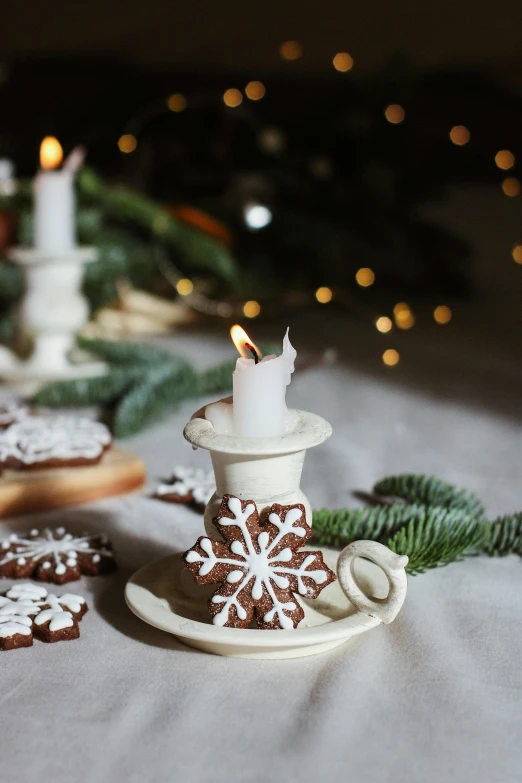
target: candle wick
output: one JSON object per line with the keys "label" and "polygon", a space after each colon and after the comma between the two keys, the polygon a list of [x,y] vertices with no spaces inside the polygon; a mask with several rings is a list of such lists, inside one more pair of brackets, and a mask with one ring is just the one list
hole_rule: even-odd
{"label": "candle wick", "polygon": [[256,350],[253,345],[249,343],[245,343],[245,346],[253,355],[256,366],[259,362],[259,356]]}

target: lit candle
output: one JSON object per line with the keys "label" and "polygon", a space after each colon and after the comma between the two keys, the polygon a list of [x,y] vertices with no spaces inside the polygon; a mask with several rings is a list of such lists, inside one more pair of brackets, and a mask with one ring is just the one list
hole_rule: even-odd
{"label": "lit candle", "polygon": [[45,253],[66,253],[76,246],[75,231],[74,167],[64,166],[61,170],[57,170],[63,159],[62,147],[55,137],[45,137],[40,148],[40,157],[41,171],[37,174],[34,184],[34,244],[36,249]]}
{"label": "lit candle", "polygon": [[243,437],[278,437],[286,434],[293,424],[294,416],[286,407],[286,388],[290,383],[296,356],[296,352],[290,342],[287,329],[283,342],[283,353],[279,356],[272,355],[262,358],[259,350],[240,326],[236,325],[231,330],[231,336],[241,356],[237,361],[233,377],[233,396],[232,405],[221,402],[206,406],[205,417],[212,422],[217,432]]}

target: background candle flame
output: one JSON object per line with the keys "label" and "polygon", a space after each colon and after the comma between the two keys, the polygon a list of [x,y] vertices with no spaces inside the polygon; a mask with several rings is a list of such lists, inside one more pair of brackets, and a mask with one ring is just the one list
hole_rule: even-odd
{"label": "background candle flame", "polygon": [[231,327],[230,332],[231,337],[238,351],[243,358],[252,359],[253,357],[251,352],[246,346],[247,343],[253,347],[260,358],[263,357],[259,349],[241,326],[237,324]]}
{"label": "background candle flame", "polygon": [[42,169],[47,170],[51,170],[57,168],[62,163],[63,157],[63,153],[62,146],[56,138],[51,136],[47,136],[43,140],[40,147],[40,164]]}

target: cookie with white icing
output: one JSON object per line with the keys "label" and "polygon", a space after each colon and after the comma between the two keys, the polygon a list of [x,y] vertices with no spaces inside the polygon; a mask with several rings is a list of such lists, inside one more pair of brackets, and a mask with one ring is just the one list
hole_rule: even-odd
{"label": "cookie with white icing", "polygon": [[293,629],[304,618],[304,610],[295,596],[313,600],[329,584],[335,580],[335,575],[325,564],[321,552],[297,551],[312,537],[312,530],[306,522],[305,506],[299,504],[288,506],[272,505],[266,521],[261,521],[255,503],[249,499],[245,501],[230,495],[224,495],[218,516],[212,520],[225,542],[202,536],[184,555],[185,563],[192,573],[197,583],[202,585],[223,583],[209,600],[208,606],[214,625],[238,628],[249,628],[255,618],[259,629]]}
{"label": "cookie with white icing", "polygon": [[111,544],[106,536],[88,534],[77,536],[67,532],[64,527],[53,530],[47,528],[41,531],[34,529],[24,535],[12,534],[7,538],[0,542],[0,577],[15,579],[20,578],[25,579],[32,577],[44,582],[50,582],[61,585],[79,579],[81,575],[93,576],[111,571],[116,567]]}
{"label": "cookie with white icing", "polygon": [[83,466],[97,463],[111,444],[112,440],[110,432],[104,424],[89,419],[61,416],[28,416],[13,423],[0,433],[0,469],[43,469],[61,467]]}
{"label": "cookie with white icing", "polygon": [[34,637],[48,643],[76,639],[80,634],[78,623],[89,609],[83,596],[68,593],[60,597],[49,593],[42,586],[29,583],[23,583],[10,588],[4,595],[0,595],[0,651],[32,646]]}
{"label": "cookie with white icing", "polygon": [[11,403],[7,405],[0,405],[0,430],[3,430],[15,423],[24,419],[30,415],[30,410],[25,406],[18,403]]}
{"label": "cookie with white icing", "polygon": [[216,489],[214,474],[198,468],[176,466],[170,479],[159,484],[156,488],[153,497],[165,502],[185,504],[190,505],[202,513]]}

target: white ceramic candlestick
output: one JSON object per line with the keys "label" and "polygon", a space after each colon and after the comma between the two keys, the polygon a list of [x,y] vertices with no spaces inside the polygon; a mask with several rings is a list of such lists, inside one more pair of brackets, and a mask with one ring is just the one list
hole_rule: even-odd
{"label": "white ceramic candlestick", "polygon": [[81,291],[85,264],[97,259],[97,249],[90,247],[78,247],[62,254],[48,254],[32,248],[12,248],[8,258],[23,269],[25,281],[25,292],[19,308],[19,325],[22,332],[31,339],[33,346],[31,355],[22,361],[12,352],[4,348],[0,351],[0,375],[4,380],[30,385],[53,380],[102,374],[106,368],[102,362],[72,362],[69,354],[75,343],[76,334],[87,321],[89,312],[87,303]]}
{"label": "white ceramic candlestick", "polygon": [[[398,555],[375,541],[357,541],[346,547],[341,553],[322,548],[323,556],[328,566],[337,571],[338,581],[327,587],[319,601],[304,601],[305,618],[297,629],[271,631],[217,626],[210,622],[206,605],[209,594],[196,584],[187,570],[183,555],[172,555],[140,569],[127,583],[125,594],[127,603],[134,613],[147,623],[173,634],[186,644],[202,651],[232,657],[280,659],[312,655],[327,651],[372,628],[392,622],[402,607],[406,593],[406,565],[409,559]],[[323,418],[310,413],[295,410],[295,426],[284,436],[272,438],[247,438],[217,433],[202,408],[186,426],[184,433],[189,443],[210,451],[218,488],[205,510],[205,530],[215,539],[217,532],[210,520],[217,514],[223,495],[227,493],[256,502],[260,513],[275,502],[285,505],[301,503],[305,506],[308,525],[313,524],[310,506],[300,487],[301,470],[307,448],[318,445],[331,435],[331,427]]]}
{"label": "white ceramic candlestick", "polygon": [[253,500],[261,513],[275,503],[286,505],[301,503],[305,506],[308,524],[312,523],[310,503],[300,488],[300,481],[306,450],[323,442],[331,435],[332,429],[329,423],[317,415],[303,411],[295,411],[295,424],[292,430],[283,436],[271,438],[262,437],[249,438],[220,434],[216,432],[211,422],[204,418],[204,408],[195,414],[184,430],[184,436],[192,445],[210,451],[217,489],[205,510],[205,529],[209,535],[216,535],[212,520],[217,514],[223,495],[228,493],[244,499]]}

